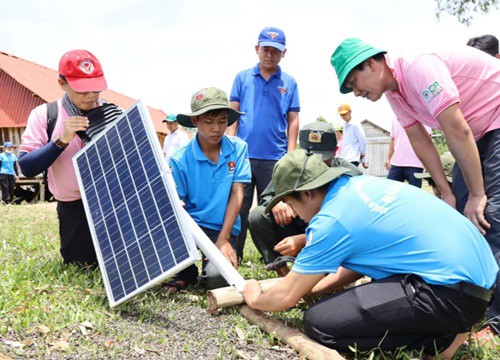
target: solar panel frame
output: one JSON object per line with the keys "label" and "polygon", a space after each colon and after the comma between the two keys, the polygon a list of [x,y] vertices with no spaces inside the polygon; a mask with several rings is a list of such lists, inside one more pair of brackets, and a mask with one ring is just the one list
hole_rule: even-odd
{"label": "solar panel frame", "polygon": [[[188,227],[171,172],[165,161],[160,145],[146,106],[140,100],[75,155],[73,161],[81,194],[108,299],[112,308],[161,282],[200,259],[192,234]],[[157,236],[168,235],[166,228],[171,220],[178,225],[174,230],[180,232],[175,234],[182,239],[186,249],[182,256],[188,256],[166,270],[158,255],[160,250],[155,247]],[[140,265],[145,263],[144,256],[150,254],[142,251],[139,234],[143,234],[145,240],[149,235],[161,272],[151,279],[147,267],[153,264],[146,264],[143,271]],[[165,190],[170,204],[160,204],[155,201],[146,209],[140,198],[141,191],[148,191],[154,201],[154,195]],[[116,235],[117,230],[124,246],[111,245],[112,258],[104,258],[100,240],[107,239],[111,246],[110,235]],[[119,275],[120,283],[116,283],[116,274],[108,274],[114,269],[108,269],[106,261],[115,261],[115,268],[122,276],[122,268],[128,263],[133,276],[124,281]],[[152,156],[145,158],[139,156],[130,160],[125,147],[135,149],[139,155],[139,148],[152,150]],[[112,136],[127,136],[118,133],[118,129],[125,121],[128,126],[119,130],[129,132],[128,142],[115,141],[111,143]],[[146,210],[152,214],[157,214],[157,227],[153,231],[149,226]],[[124,189],[119,174],[129,173],[132,186]],[[168,242],[170,253],[164,251],[163,247],[161,259],[165,260],[165,256],[172,255],[173,260],[177,256],[170,242]],[[100,167],[91,170],[88,164],[90,157],[97,157]],[[148,171],[158,171],[159,178],[155,178],[153,183],[146,181]],[[103,167],[111,167],[116,177],[108,177],[100,173]],[[172,215],[166,219],[159,208],[171,205]],[[133,258],[140,256],[135,261],[131,259],[128,251],[118,252],[113,251],[123,249],[135,250]],[[123,297],[113,293],[120,285],[123,289]],[[140,123],[131,123],[129,116],[138,116]],[[125,158],[114,163],[111,158],[121,154]],[[141,225],[132,226],[134,220],[140,217],[142,212]],[[141,175],[145,186],[138,190],[136,180],[141,181]],[[143,275],[138,281],[135,276],[145,272],[148,278],[145,283]],[[109,197],[104,197],[98,189],[108,191]],[[130,218],[128,225],[125,221],[118,224],[118,219]],[[113,210],[111,213],[102,211],[105,205]],[[138,161],[140,166],[130,166],[133,160]],[[135,204],[134,219],[130,209]],[[139,140],[135,138],[135,134],[143,135]],[[136,126],[144,126],[144,133]],[[109,151],[109,158],[105,157],[105,150]],[[93,186],[88,186],[89,175]],[[116,190],[118,185],[119,191],[111,193],[110,189]],[[115,181],[112,188],[109,183]],[[132,278],[136,288],[130,282]],[[101,146],[102,155],[98,151]],[[107,248],[104,255],[109,253]],[[83,164],[81,169],[79,161]],[[83,166],[84,161],[88,167]],[[153,273],[158,273],[158,268]]]}

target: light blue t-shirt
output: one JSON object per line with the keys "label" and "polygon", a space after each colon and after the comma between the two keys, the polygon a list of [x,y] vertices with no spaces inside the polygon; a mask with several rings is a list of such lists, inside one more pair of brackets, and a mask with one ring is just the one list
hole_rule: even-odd
{"label": "light blue t-shirt", "polygon": [[[246,142],[234,137],[222,136],[220,154],[217,164],[208,159],[201,148],[196,137],[170,157],[170,164],[179,197],[185,204],[184,208],[198,225],[218,231],[222,229],[231,189],[233,183],[248,183],[252,180]],[[242,226],[239,215],[231,231],[231,235],[238,235]]]}
{"label": "light blue t-shirt", "polygon": [[297,84],[293,77],[281,71],[280,67],[267,81],[260,75],[259,63],[253,68],[242,71],[236,76],[231,90],[230,101],[240,102],[239,110],[245,113],[239,119],[237,136],[247,142],[250,159],[273,160],[279,160],[287,151],[287,140],[288,112],[300,112],[300,105]]}
{"label": "light blue t-shirt", "polygon": [[17,156],[11,153],[2,152],[1,154],[0,152],[0,162],[1,160],[0,174],[16,175],[15,174],[14,164],[17,160]]}
{"label": "light blue t-shirt", "polygon": [[306,231],[307,236],[306,247],[299,253],[292,270],[302,274],[335,273],[339,265],[377,280],[398,274],[417,274],[430,284],[445,285],[463,281],[489,288],[495,283],[498,267],[489,245],[473,224],[449,205],[421,189],[400,182],[368,176],[349,177],[344,175],[330,186],[319,213],[312,219]]}

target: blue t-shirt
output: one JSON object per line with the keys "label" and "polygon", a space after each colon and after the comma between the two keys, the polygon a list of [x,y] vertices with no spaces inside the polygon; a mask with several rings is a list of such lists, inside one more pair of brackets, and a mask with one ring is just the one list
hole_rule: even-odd
{"label": "blue t-shirt", "polygon": [[1,161],[0,174],[16,175],[15,174],[14,164],[17,160],[17,156],[11,153],[2,152],[1,154],[0,152],[0,163]]}
{"label": "blue t-shirt", "polygon": [[278,71],[266,81],[260,74],[259,63],[254,68],[248,69],[237,74],[231,90],[230,101],[240,102],[239,110],[245,113],[239,119],[237,136],[247,142],[250,159],[273,160],[279,160],[287,151],[287,140],[288,112],[300,112],[300,106],[298,90],[296,81],[278,67]]}
{"label": "blue t-shirt", "polygon": [[[185,204],[184,208],[198,225],[218,231],[222,229],[231,189],[233,183],[249,183],[251,179],[250,165],[248,160],[247,143],[235,137],[222,136],[220,154],[217,164],[205,157],[196,137],[172,155],[170,159],[170,164],[179,197]],[[231,235],[238,235],[242,226],[239,215],[231,231]]]}
{"label": "blue t-shirt", "polygon": [[430,284],[445,285],[463,281],[489,288],[495,283],[498,270],[498,266],[490,248],[484,238],[470,221],[444,202],[424,191],[415,187],[395,181],[367,176],[350,177],[344,175],[330,186],[320,210],[310,223],[306,231],[307,237],[306,246],[299,254],[293,267],[293,271],[304,274],[335,273],[339,265],[374,279],[381,279],[397,274],[417,274]]}

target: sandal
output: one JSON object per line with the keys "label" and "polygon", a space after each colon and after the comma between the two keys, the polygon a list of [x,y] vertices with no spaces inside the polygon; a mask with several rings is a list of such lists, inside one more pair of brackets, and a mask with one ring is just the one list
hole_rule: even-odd
{"label": "sandal", "polygon": [[283,277],[287,275],[290,270],[287,265],[287,261],[293,263],[295,260],[295,258],[290,256],[281,256],[277,258],[273,261],[273,262],[266,265],[265,268],[268,271],[272,271],[272,270],[276,271],[279,277]]}
{"label": "sandal", "polygon": [[197,279],[191,280],[185,280],[181,279],[176,276],[174,276],[171,281],[166,282],[161,285],[161,288],[169,294],[173,294],[179,292],[184,289],[191,285],[195,285],[197,283]]}

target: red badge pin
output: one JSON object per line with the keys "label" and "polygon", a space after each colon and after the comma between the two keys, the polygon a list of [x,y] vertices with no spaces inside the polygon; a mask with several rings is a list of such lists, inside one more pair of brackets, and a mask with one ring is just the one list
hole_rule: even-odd
{"label": "red badge pin", "polygon": [[229,163],[228,161],[228,167],[230,172],[233,172],[235,168],[235,163],[234,161],[230,161]]}

